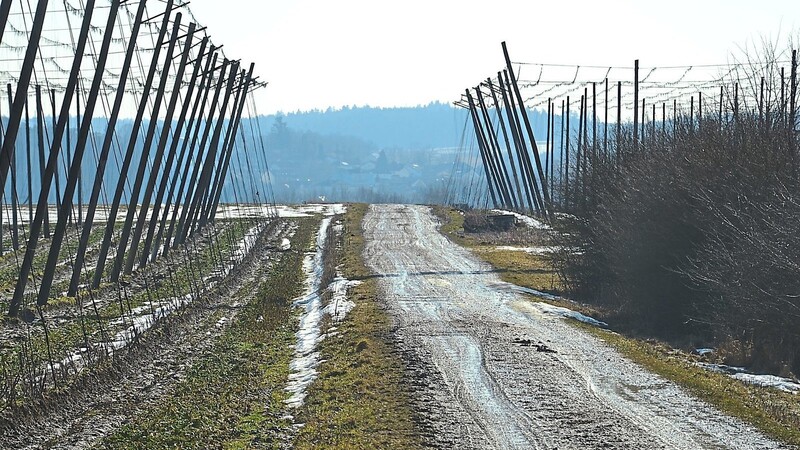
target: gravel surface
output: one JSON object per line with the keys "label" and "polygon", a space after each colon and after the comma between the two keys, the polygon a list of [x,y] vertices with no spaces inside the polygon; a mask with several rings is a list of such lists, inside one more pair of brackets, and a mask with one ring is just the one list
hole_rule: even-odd
{"label": "gravel surface", "polygon": [[491,448],[549,449],[620,448],[625,449],[698,448],[766,449],[786,448],[760,434],[754,428],[721,413],[689,395],[674,384],[637,366],[596,338],[554,316],[544,314],[526,298],[506,288],[491,268],[437,232],[438,222],[427,207],[400,205],[373,205],[364,220],[366,242],[365,255],[368,266],[379,276],[389,312],[396,326],[395,337],[408,366],[407,377],[414,387],[414,402],[420,424],[432,446],[444,448],[474,449]]}

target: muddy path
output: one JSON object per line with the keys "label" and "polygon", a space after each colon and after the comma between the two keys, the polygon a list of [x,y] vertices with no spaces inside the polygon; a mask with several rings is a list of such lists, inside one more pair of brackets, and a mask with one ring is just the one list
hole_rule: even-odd
{"label": "muddy path", "polygon": [[556,317],[545,315],[528,300],[506,288],[488,266],[437,232],[437,221],[426,206],[373,205],[364,219],[366,264],[378,275],[395,328],[395,338],[407,364],[407,377],[414,390],[414,402],[421,428],[433,447],[469,449],[551,449],[555,448],[684,449],[700,448],[765,449],[784,448],[742,422],[726,416],[688,394],[674,384],[637,366],[597,339]]}
{"label": "muddy path", "polygon": [[86,448],[94,444],[161,397],[169,394],[198,358],[204,357],[215,341],[237,314],[254,296],[258,287],[280,254],[278,249],[283,239],[293,235],[296,228],[284,220],[264,230],[246,257],[222,280],[199,300],[194,302],[179,314],[161,321],[139,342],[115,358],[113,366],[87,378],[67,392],[49,399],[26,414],[18,414],[11,420],[0,420],[0,448]]}

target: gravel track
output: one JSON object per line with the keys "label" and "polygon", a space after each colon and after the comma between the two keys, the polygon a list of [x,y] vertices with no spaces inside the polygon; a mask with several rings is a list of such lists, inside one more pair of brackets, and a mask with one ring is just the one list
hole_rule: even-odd
{"label": "gravel track", "polygon": [[415,391],[414,402],[420,424],[432,447],[468,449],[563,449],[567,448],[652,449],[685,449],[702,448],[763,449],[787,448],[763,436],[751,426],[723,414],[691,396],[676,385],[635,365],[598,339],[555,317],[543,314],[525,298],[508,290],[490,267],[437,232],[438,222],[427,207],[402,205],[372,205],[364,220],[366,244],[364,255],[368,265],[380,279],[388,310],[395,323],[395,338],[408,367],[407,377]]}

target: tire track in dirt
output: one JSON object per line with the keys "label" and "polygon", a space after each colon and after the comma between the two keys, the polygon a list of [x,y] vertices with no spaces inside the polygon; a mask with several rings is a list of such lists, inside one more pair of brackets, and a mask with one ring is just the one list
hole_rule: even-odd
{"label": "tire track in dirt", "polygon": [[685,393],[681,388],[639,367],[597,339],[556,318],[542,314],[524,298],[507,290],[488,266],[438,233],[436,220],[427,207],[399,205],[373,205],[364,219],[366,263],[380,279],[387,307],[395,323],[395,340],[408,366],[408,379],[415,391],[414,401],[421,427],[433,445],[442,448],[559,448],[680,449],[703,448],[764,449],[785,448],[738,420],[726,416]]}

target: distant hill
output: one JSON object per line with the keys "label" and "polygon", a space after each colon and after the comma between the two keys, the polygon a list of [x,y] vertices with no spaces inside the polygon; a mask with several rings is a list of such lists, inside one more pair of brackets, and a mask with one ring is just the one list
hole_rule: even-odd
{"label": "distant hill", "polygon": [[278,115],[282,116],[288,127],[298,131],[311,131],[322,134],[354,136],[372,143],[380,148],[416,149],[458,146],[463,128],[468,115],[466,110],[441,103],[432,103],[424,106],[388,108],[360,107],[308,111],[266,116],[266,126],[271,127]]}

